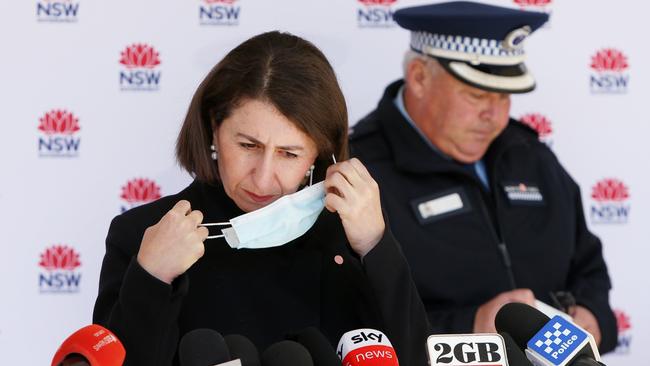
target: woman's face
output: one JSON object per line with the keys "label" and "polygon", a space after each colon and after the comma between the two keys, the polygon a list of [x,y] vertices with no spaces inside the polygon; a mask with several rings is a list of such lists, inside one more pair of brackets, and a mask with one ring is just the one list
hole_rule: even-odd
{"label": "woman's face", "polygon": [[307,173],[318,155],[316,144],[308,135],[301,131],[271,104],[257,100],[244,100],[221,124],[214,132],[213,140],[218,152],[218,167],[221,180],[227,195],[245,212],[253,211],[269,204],[284,195],[294,193],[305,179]]}

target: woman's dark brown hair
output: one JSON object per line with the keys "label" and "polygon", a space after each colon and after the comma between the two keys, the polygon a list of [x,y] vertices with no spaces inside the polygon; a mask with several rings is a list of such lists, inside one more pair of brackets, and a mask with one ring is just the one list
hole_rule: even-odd
{"label": "woman's dark brown hair", "polygon": [[332,153],[340,161],[347,159],[347,133],[348,129],[347,108],[333,69],[321,51],[308,41],[293,35],[274,31],[258,35],[246,41],[231,51],[213,68],[202,82],[193,97],[177,140],[176,155],[181,166],[201,181],[211,183],[219,182],[217,165],[211,158],[210,146],[213,138],[213,128],[218,127],[241,102],[247,99],[260,100],[271,104],[302,131],[313,139],[318,149],[319,155],[315,164],[315,181],[324,179],[325,171],[332,161]]}

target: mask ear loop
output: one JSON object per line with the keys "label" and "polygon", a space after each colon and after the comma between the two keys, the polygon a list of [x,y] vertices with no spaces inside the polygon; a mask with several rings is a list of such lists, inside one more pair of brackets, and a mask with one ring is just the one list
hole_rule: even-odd
{"label": "mask ear loop", "polygon": [[334,154],[331,155],[333,160],[334,164],[337,164],[337,162]]}
{"label": "mask ear loop", "polygon": [[[221,222],[217,223],[202,223],[197,226],[201,227],[220,226],[231,226],[231,223],[229,222]],[[225,236],[223,233],[222,235],[217,235],[209,236],[205,239],[213,239],[225,237]]]}

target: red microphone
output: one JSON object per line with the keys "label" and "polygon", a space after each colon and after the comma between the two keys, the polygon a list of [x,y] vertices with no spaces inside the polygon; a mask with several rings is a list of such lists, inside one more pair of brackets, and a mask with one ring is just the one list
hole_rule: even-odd
{"label": "red microphone", "polygon": [[78,330],[68,337],[62,344],[57,351],[50,366],[78,365],[101,366],[122,366],[125,358],[125,350],[122,344],[116,336],[109,330],[99,325],[93,324],[84,327]]}
{"label": "red microphone", "polygon": [[380,331],[373,329],[358,329],[344,333],[339,342],[337,349],[337,353],[342,362],[342,366],[399,366],[399,364],[396,353],[386,335]]}

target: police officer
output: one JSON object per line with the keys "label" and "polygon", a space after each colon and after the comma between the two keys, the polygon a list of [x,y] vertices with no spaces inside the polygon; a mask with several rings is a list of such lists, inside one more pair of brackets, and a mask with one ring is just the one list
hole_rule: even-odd
{"label": "police officer", "polygon": [[547,21],[548,15],[470,2],[451,2],[400,9],[393,17],[400,26],[411,31],[411,43],[404,60],[404,78],[389,85],[375,110],[357,124],[351,137],[351,152],[361,159],[381,186],[382,198],[391,228],[401,243],[432,324],[440,332],[494,332],[494,316],[503,304],[515,301],[541,306],[539,301],[562,309],[595,336],[603,353],[613,349],[617,341],[616,323],[608,299],[611,286],[599,239],[587,230],[579,188],[549,148],[539,141],[536,132],[509,117],[510,94],[534,90],[535,81],[524,65],[523,40]]}

